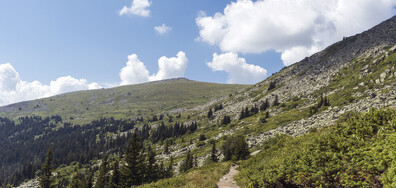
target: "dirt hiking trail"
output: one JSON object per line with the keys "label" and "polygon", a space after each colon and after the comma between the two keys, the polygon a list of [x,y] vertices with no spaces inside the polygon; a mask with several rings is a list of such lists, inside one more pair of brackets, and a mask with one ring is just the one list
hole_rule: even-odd
{"label": "dirt hiking trail", "polygon": [[218,187],[219,188],[240,188],[236,183],[233,178],[239,171],[237,169],[238,166],[231,166],[229,172],[227,174],[220,178],[219,182],[217,183]]}

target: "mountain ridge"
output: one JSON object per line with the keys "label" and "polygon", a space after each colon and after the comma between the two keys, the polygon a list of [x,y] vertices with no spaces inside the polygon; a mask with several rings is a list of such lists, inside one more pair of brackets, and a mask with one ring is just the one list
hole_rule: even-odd
{"label": "mountain ridge", "polygon": [[[163,110],[158,110],[154,113],[153,109],[149,110],[148,108],[155,108],[155,103],[159,101],[159,104],[166,103],[167,100],[173,103],[174,108],[166,106],[158,108],[166,108],[170,110],[182,107],[183,105],[176,104],[176,100],[184,101],[185,107],[194,107],[194,105],[201,105],[213,99],[221,97],[248,87],[248,85],[236,84],[222,84],[194,81],[184,78],[175,78],[138,84],[119,86],[114,88],[79,91],[72,92],[35,100],[21,102],[0,107],[0,115],[10,117],[14,117],[30,115],[36,115],[47,116],[56,113],[64,117],[69,116],[78,116],[79,113],[85,113],[91,108],[103,111],[96,118],[103,116],[108,117],[112,115],[117,115],[110,109],[105,109],[111,107],[121,113],[125,113],[125,116],[141,116],[138,114],[147,113],[153,114],[166,112]],[[129,110],[135,111],[130,113]]]}

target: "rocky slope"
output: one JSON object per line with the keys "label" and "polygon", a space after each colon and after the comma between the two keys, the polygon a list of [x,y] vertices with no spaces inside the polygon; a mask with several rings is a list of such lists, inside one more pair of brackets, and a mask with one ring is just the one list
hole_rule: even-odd
{"label": "rocky slope", "polygon": [[[206,105],[190,109],[204,116],[213,105],[222,103],[224,108],[215,112],[210,124],[218,124],[225,115],[231,116],[233,120],[232,127],[223,129],[211,139],[218,140],[225,136],[239,132],[247,133],[247,140],[251,148],[257,146],[269,138],[279,134],[285,134],[295,136],[299,136],[317,128],[332,125],[343,115],[348,112],[365,112],[372,108],[396,107],[396,16],[365,32],[346,38],[311,56],[291,66],[286,67],[276,74],[244,91]],[[303,113],[309,111],[310,107],[314,106],[321,96],[327,96],[330,100],[330,106],[314,114],[297,117],[283,124],[278,124],[272,128],[265,127],[266,123],[259,122],[260,117],[264,116],[264,111],[244,120],[239,120],[241,109],[247,107],[259,106],[268,100],[272,103],[276,95],[279,99],[280,105],[276,107],[272,107],[267,110],[273,119],[282,118],[287,113]],[[189,150],[193,150],[197,148],[194,144],[199,140],[195,140],[193,144],[183,147],[176,145],[169,154],[162,154],[157,157],[161,159],[167,159],[171,156],[176,157],[184,154]],[[264,125],[264,132],[255,132],[261,128],[246,130],[247,129],[257,127],[258,123]],[[198,157],[203,165],[208,155]],[[268,91],[269,83],[276,83],[276,87]],[[297,104],[290,108],[288,104]]]}
{"label": "rocky slope", "polygon": [[[349,67],[359,67],[363,65],[362,69],[356,70],[348,70],[350,74],[358,72],[360,77],[354,77],[349,81],[359,83],[354,86],[353,95],[358,98],[355,102],[343,107],[338,105],[333,107],[334,111],[330,109],[323,114],[332,113],[335,111],[364,110],[371,107],[379,107],[376,102],[381,103],[380,100],[387,100],[388,102],[381,106],[394,106],[394,90],[395,84],[393,81],[396,71],[394,68],[396,64],[393,59],[385,65],[378,65],[382,62],[391,54],[395,53],[396,45],[396,16],[376,26],[369,30],[357,35],[345,38],[341,41],[330,46],[324,50],[313,55],[291,66],[286,67],[276,74],[246,90],[223,101],[224,109],[216,112],[214,122],[225,115],[230,115],[237,119],[242,107],[249,107],[262,104],[267,98],[271,103],[277,95],[281,104],[291,101],[294,96],[300,99],[307,99],[304,105],[298,106],[304,108],[316,102],[320,95],[328,96],[338,94],[347,89],[342,83],[335,83],[339,77],[345,77],[340,71]],[[271,82],[277,83],[275,89],[267,90]],[[273,114],[282,113],[277,109],[271,109]],[[320,115],[310,117],[314,123]],[[391,92],[386,94],[382,94],[382,90],[391,90]],[[366,86],[370,83],[370,87]]]}
{"label": "rocky slope", "polygon": [[[274,96],[277,94],[281,102],[289,101],[293,96],[304,97],[312,97],[311,95],[322,88],[327,86],[332,80],[339,73],[342,68],[352,63],[356,58],[376,58],[386,56],[385,48],[393,47],[396,43],[396,16],[376,26],[369,30],[357,35],[345,38],[341,41],[330,46],[324,50],[313,55],[291,66],[284,68],[278,73],[248,89],[247,91],[236,95],[233,99],[225,101],[226,105],[224,110],[218,114],[220,116],[224,113],[238,114],[241,106],[253,105],[262,103],[266,99],[274,100]],[[275,82],[277,86],[276,89],[266,93],[267,88],[271,82]],[[259,99],[255,98],[251,94],[256,92],[260,93]]]}

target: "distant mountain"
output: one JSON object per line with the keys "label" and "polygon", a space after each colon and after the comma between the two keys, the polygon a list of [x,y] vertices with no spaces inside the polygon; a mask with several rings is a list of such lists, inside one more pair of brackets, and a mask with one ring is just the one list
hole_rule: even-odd
{"label": "distant mountain", "polygon": [[210,102],[212,100],[216,100],[220,97],[231,94],[248,87],[248,85],[226,84],[218,84],[193,81],[183,78],[171,79],[146,83],[142,84],[122,86],[113,88],[74,92],[37,100],[27,101],[0,107],[0,116],[13,117],[38,115],[42,116],[61,115],[66,121],[79,122],[86,122],[103,117],[109,117],[122,118],[131,117],[148,116],[160,113],[177,112]]}

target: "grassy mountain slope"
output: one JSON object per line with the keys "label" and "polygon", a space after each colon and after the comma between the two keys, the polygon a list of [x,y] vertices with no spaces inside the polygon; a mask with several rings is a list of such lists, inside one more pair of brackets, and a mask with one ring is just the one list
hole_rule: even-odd
{"label": "grassy mountain slope", "polygon": [[148,116],[160,113],[166,113],[172,110],[179,111],[201,105],[223,96],[231,94],[249,86],[247,85],[219,84],[198,82],[180,78],[134,85],[123,86],[114,88],[89,91],[82,91],[59,95],[47,98],[24,102],[9,105],[0,108],[0,116],[12,117],[36,115],[41,116],[59,115],[66,119],[72,120],[72,122],[86,122],[103,117],[126,118],[144,116]]}

